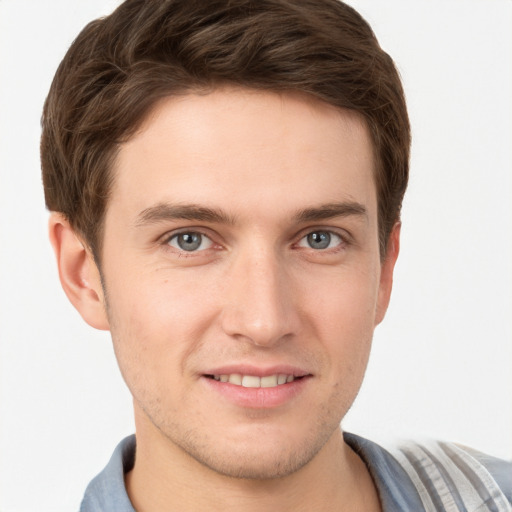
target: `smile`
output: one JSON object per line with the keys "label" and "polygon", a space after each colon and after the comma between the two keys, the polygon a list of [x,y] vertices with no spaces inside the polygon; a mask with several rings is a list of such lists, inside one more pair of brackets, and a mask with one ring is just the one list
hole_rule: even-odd
{"label": "smile", "polygon": [[293,382],[295,379],[300,378],[293,375],[281,374],[277,374],[260,377],[251,375],[244,375],[237,373],[232,374],[210,375],[209,377],[219,382],[228,383],[238,386],[249,388],[271,388]]}

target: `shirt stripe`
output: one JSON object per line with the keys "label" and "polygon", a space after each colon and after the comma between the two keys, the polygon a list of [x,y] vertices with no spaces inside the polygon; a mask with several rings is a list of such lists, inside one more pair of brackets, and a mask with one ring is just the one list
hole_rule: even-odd
{"label": "shirt stripe", "polygon": [[453,444],[436,442],[431,442],[419,444],[414,442],[404,443],[391,452],[407,473],[418,491],[427,512],[512,512],[512,506],[494,479],[483,465],[463,449]]}
{"label": "shirt stripe", "polygon": [[490,512],[508,512],[512,511],[512,507],[501,490],[495,482],[485,467],[479,463],[469,454],[457,446],[449,443],[439,443],[440,447],[455,461],[468,480],[473,486]]}
{"label": "shirt stripe", "polygon": [[418,492],[424,508],[426,512],[432,512],[436,510],[429,489],[425,485],[407,456],[401,448],[396,450],[391,450],[392,455],[394,456],[406,472],[412,481]]}

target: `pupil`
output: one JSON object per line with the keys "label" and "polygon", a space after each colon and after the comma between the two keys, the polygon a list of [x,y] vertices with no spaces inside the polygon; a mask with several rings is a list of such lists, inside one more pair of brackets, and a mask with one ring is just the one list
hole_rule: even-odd
{"label": "pupil", "polygon": [[186,251],[192,251],[197,249],[201,244],[201,235],[197,233],[185,233],[178,236],[178,244],[180,248]]}
{"label": "pupil", "polygon": [[329,233],[325,232],[314,232],[308,235],[308,242],[311,247],[317,249],[324,249],[328,247],[331,241],[331,237]]}

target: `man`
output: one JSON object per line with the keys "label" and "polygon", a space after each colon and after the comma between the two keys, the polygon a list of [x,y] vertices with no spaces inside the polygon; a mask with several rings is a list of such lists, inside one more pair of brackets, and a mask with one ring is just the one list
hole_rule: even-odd
{"label": "man", "polygon": [[368,24],[351,8],[335,0],[205,2],[128,0],[109,17],[89,24],[74,43],[59,68],[45,106],[41,149],[46,200],[51,211],[50,234],[64,291],[85,320],[95,328],[110,330],[120,368],[134,399],[136,435],[121,442],[106,469],[88,486],[81,510],[202,510],[213,506],[224,509],[343,510],[511,510],[511,465],[450,444],[406,445],[392,454],[362,438],[342,433],[339,426],[362,382],[375,326],[383,319],[389,300],[400,235],[400,208],[408,177],[409,127],[401,84],[391,59],[381,50]]}

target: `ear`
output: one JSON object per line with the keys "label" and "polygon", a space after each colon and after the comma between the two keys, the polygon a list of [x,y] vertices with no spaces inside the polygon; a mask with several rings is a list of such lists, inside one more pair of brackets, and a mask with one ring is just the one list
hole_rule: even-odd
{"label": "ear", "polygon": [[49,222],[49,237],[56,256],[60,281],[63,289],[69,300],[88,324],[98,329],[108,330],[109,326],[106,312],[103,289],[98,268],[90,251],[75,233],[63,215],[59,213],[52,213]]}
{"label": "ear", "polygon": [[394,267],[398,257],[400,245],[400,238],[401,222],[396,222],[389,237],[385,258],[381,265],[381,271],[379,289],[377,303],[375,326],[383,320],[389,304],[393,282]]}

